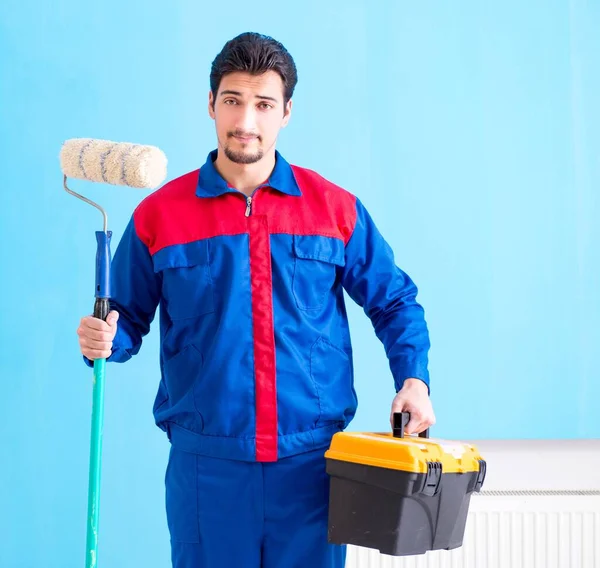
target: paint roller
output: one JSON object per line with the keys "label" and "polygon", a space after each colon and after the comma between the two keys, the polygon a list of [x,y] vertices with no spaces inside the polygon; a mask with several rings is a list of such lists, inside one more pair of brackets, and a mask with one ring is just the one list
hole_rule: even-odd
{"label": "paint roller", "polygon": [[[97,244],[94,317],[105,320],[110,310],[110,265],[111,261],[110,244],[112,232],[108,230],[108,220],[107,213],[101,206],[80,194],[73,191],[67,186],[67,178],[73,178],[87,181],[138,188],[155,189],[165,180],[167,172],[167,158],[159,148],[153,146],[86,138],[74,138],[64,142],[60,154],[61,169],[64,175],[64,189],[70,194],[97,208],[103,214],[103,231],[96,231]],[[105,359],[95,359],[94,364],[92,418],[88,496],[88,511],[86,561],[86,568],[93,568],[97,567],[98,530],[104,396]]]}

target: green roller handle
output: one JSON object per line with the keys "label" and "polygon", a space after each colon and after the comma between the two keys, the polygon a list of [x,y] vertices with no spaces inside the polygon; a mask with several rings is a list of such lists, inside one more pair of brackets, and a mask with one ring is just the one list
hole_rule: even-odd
{"label": "green roller handle", "polygon": [[[86,547],[86,568],[96,568],[98,564],[98,538],[102,447],[105,378],[105,369],[106,359],[96,359],[93,365],[93,396],[91,430],[88,496],[88,509]],[[108,220],[106,212],[101,206],[80,194],[73,191],[67,186],[67,177],[65,173],[64,178],[64,189],[70,194],[97,208],[103,214],[103,230],[95,232],[97,245],[96,256],[95,293],[94,317],[106,321],[110,308],[109,300],[111,296],[110,283],[111,256],[110,247],[112,232],[107,230]]]}
{"label": "green roller handle", "polygon": [[[86,568],[96,568],[98,557],[98,536],[100,493],[102,446],[103,419],[104,409],[105,371],[106,359],[98,359],[94,361],[93,378],[93,396],[89,471],[87,539],[86,550]],[[97,298],[94,310],[94,317],[105,320],[110,310],[108,298]]]}

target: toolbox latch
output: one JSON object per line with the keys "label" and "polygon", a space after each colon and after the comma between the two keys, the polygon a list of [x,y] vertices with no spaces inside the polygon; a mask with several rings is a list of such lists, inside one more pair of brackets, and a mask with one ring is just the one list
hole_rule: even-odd
{"label": "toolbox latch", "polygon": [[427,466],[428,468],[425,481],[424,487],[422,493],[427,496],[433,496],[438,493],[442,477],[442,462],[427,462]]}
{"label": "toolbox latch", "polygon": [[478,492],[480,491],[486,476],[487,466],[485,460],[478,460],[479,464],[479,470],[475,485],[474,490]]}

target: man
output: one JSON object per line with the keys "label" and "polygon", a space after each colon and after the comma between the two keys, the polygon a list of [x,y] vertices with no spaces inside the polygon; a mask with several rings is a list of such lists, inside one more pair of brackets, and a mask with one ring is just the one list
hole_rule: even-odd
{"label": "man", "polygon": [[201,168],[174,180],[145,199],[135,211],[114,256],[112,310],[106,322],[85,316],[78,329],[81,349],[88,363],[99,357],[122,363],[137,353],[159,305],[161,380],[153,411],[157,425],[166,432],[172,445],[166,477],[166,504],[174,568],[341,568],[345,561],[345,548],[327,543],[328,480],[323,457],[333,434],[344,429],[354,416],[357,404],[353,383],[352,353],[343,289],[364,308],[385,348],[397,391],[391,411],[410,410],[409,434],[422,431],[435,422],[428,391],[427,353],[430,345],[422,308],[416,301],[417,287],[394,263],[393,253],[359,200],[312,171],[289,165],[275,149],[278,132],[289,123],[297,75],[293,59],[279,42],[261,35],[246,32],[227,43],[212,64],[208,110],[216,125],[218,145]]}

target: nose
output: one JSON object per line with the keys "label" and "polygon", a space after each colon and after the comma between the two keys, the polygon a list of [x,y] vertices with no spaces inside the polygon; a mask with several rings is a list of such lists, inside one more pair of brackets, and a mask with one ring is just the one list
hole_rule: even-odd
{"label": "nose", "polygon": [[256,112],[253,105],[245,105],[242,112],[239,117],[236,127],[244,132],[248,133],[252,133],[256,132]]}

